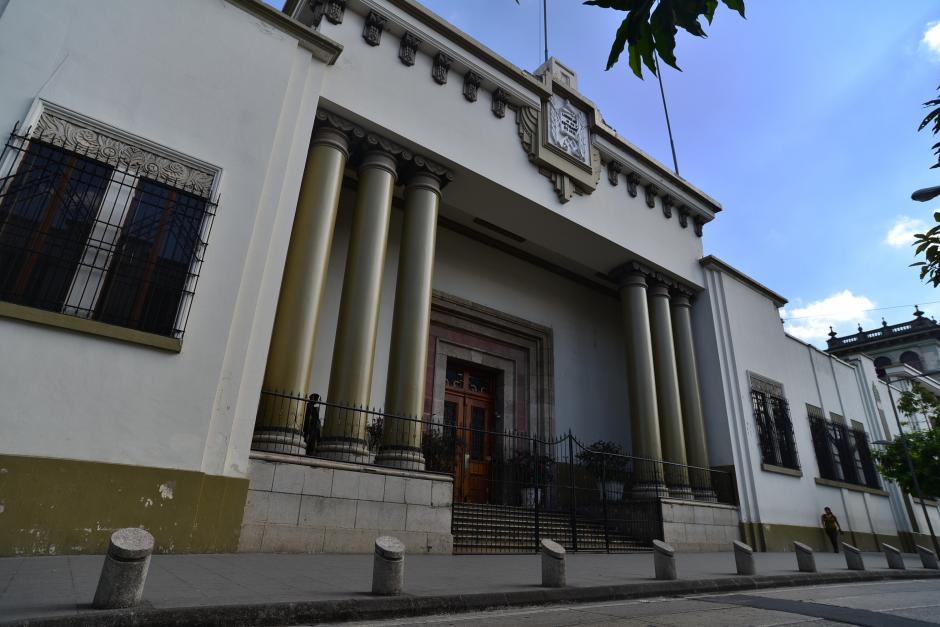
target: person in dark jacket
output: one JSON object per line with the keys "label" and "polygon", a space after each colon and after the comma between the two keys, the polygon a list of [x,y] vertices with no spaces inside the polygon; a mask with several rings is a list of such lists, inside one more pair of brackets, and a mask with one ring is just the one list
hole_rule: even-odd
{"label": "person in dark jacket", "polygon": [[834,552],[839,553],[839,535],[842,531],[838,520],[829,507],[824,507],[824,513],[821,517],[821,521],[825,531],[832,545]]}

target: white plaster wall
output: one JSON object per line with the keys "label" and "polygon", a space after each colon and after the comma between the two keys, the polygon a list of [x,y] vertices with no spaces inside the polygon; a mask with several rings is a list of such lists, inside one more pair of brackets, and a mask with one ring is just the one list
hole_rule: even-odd
{"label": "white plaster wall", "polygon": [[[629,417],[624,344],[618,300],[447,229],[438,228],[433,288],[548,327],[553,329],[556,434],[571,429],[577,436],[590,442],[600,438],[617,440],[629,447]],[[311,390],[325,395],[327,391],[355,189],[343,189],[318,335]],[[371,402],[380,408],[384,403],[402,213],[395,208],[392,218],[383,284]]]}
{"label": "white plaster wall", "polygon": [[[623,176],[618,187],[610,186],[603,172],[596,191],[589,196],[575,196],[566,204],[559,203],[551,184],[528,160],[517,133],[514,113],[507,109],[505,118],[497,119],[490,111],[491,93],[482,89],[476,103],[467,102],[462,94],[462,73],[455,64],[445,85],[438,85],[431,77],[432,58],[425,52],[419,53],[414,66],[406,67],[398,58],[399,38],[386,31],[379,46],[373,48],[362,40],[363,17],[349,10],[340,26],[322,21],[322,32],[346,46],[337,66],[324,83],[323,97],[343,109],[385,129],[405,143],[445,161],[458,171],[452,205],[522,235],[534,244],[563,253],[596,270],[605,272],[627,259],[603,253],[617,249],[627,250],[697,284],[701,277],[697,264],[702,252],[701,239],[695,236],[692,227],[680,228],[676,215],[669,221],[664,218],[659,201],[652,211],[645,206],[642,190],[637,198],[629,198]],[[513,211],[500,211],[479,199],[493,197],[487,193],[492,187],[510,191],[516,196]],[[600,239],[615,247],[579,246],[573,240],[569,222],[600,234]],[[413,28],[426,42],[441,36],[422,33],[423,26]],[[471,54],[461,51],[463,56],[482,66]],[[398,14],[397,9],[384,5],[389,14]],[[528,97],[538,103],[537,97],[530,93]],[[461,177],[462,172],[476,175]]]}
{"label": "white plaster wall", "polygon": [[[874,403],[870,388],[857,374],[856,368],[786,335],[782,328],[776,308],[767,297],[729,275],[706,268],[708,286],[715,292],[709,298],[717,329],[716,344],[726,343],[732,349],[728,367],[733,397],[723,399],[731,422],[732,448],[742,496],[742,521],[817,527],[823,507],[830,506],[848,529],[848,520],[856,531],[870,531],[873,520],[878,533],[893,532],[896,528],[888,496],[869,495],[865,498],[857,491],[818,485],[814,481],[819,475],[805,404],[821,406],[825,413],[834,412],[863,423],[872,440],[879,438],[880,430],[873,430],[872,408]],[[749,371],[780,383],[789,404],[795,442],[802,470],[802,478],[762,470],[755,423],[750,400]],[[716,412],[722,399],[709,393],[707,402]]]}
{"label": "white plaster wall", "polygon": [[[257,354],[239,357],[237,348],[253,343],[266,345],[274,302],[257,303],[257,294],[279,284],[278,250],[269,264],[269,246],[277,220],[288,228],[293,209],[284,199],[296,194],[303,157],[283,131],[305,127],[297,119],[309,116],[308,136],[323,70],[293,39],[227,2],[66,0],[11,0],[0,19],[0,124],[6,130],[23,117],[37,96],[223,168],[219,206],[181,351],[177,354],[0,318],[0,343],[7,358],[0,363],[0,452],[104,461],[245,475],[247,451],[225,464],[231,443],[228,434],[239,426],[233,399],[219,393],[220,381],[235,388],[261,386]],[[249,435],[254,411],[240,414]]]}

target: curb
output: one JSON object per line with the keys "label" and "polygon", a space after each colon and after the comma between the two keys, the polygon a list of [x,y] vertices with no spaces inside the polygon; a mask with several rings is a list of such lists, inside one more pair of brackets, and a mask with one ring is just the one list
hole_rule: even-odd
{"label": "curb", "polygon": [[940,572],[918,570],[884,571],[839,571],[823,573],[795,573],[791,575],[735,576],[718,579],[655,581],[647,583],[553,589],[540,588],[502,593],[480,593],[463,595],[374,597],[340,600],[167,608],[138,608],[118,610],[82,610],[74,615],[33,618],[0,623],[0,627],[145,627],[194,625],[215,626],[270,626],[325,622],[359,621],[489,610],[500,608],[554,604],[582,603],[655,597],[718,593],[771,588],[904,579],[940,578]]}

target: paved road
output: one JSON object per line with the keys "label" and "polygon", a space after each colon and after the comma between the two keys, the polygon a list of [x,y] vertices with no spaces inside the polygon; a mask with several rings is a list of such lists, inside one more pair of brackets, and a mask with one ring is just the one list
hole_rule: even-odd
{"label": "paved road", "polygon": [[896,581],[779,589],[740,594],[699,596],[686,598],[611,602],[591,604],[526,608],[470,614],[401,619],[375,623],[345,623],[344,627],[369,625],[404,626],[426,625],[470,627],[479,626],[495,627],[522,626],[614,625],[633,627],[692,627],[700,625],[738,627],[748,626],[773,627],[789,626],[824,627],[849,624],[876,627],[926,627],[940,624],[940,580]]}

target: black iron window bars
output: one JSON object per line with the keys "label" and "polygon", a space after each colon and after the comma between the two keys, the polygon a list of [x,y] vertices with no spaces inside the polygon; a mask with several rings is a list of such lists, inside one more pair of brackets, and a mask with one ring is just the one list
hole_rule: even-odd
{"label": "black iron window bars", "polygon": [[881,489],[881,483],[871,453],[867,434],[863,430],[852,429],[843,424],[826,420],[822,415],[811,412],[808,417],[821,478]]}
{"label": "black iron window bars", "polygon": [[179,339],[183,336],[217,203],[200,191],[127,165],[103,156],[100,151],[64,145],[64,138],[13,129],[0,156],[0,301],[47,310]]}

